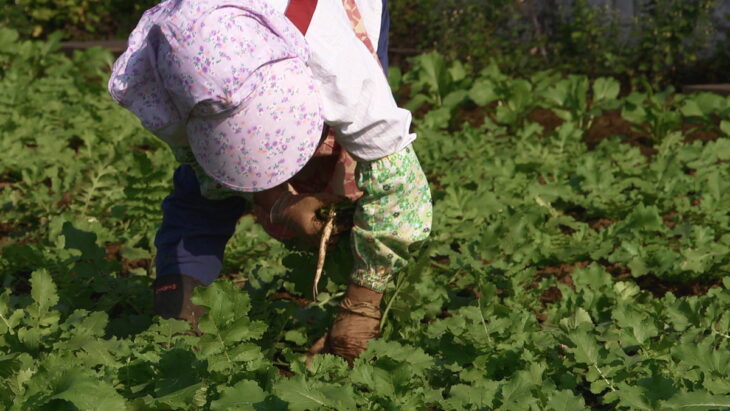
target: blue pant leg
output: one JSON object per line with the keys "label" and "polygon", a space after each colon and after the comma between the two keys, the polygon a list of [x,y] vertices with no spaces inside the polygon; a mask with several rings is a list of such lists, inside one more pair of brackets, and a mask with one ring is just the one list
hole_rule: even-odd
{"label": "blue pant leg", "polygon": [[382,0],[382,5],[381,26],[378,45],[377,46],[377,54],[383,68],[387,74],[389,64],[388,53],[389,39],[390,17],[388,7],[388,0]]}
{"label": "blue pant leg", "polygon": [[221,269],[224,249],[235,229],[236,222],[246,210],[249,204],[241,197],[233,197],[222,200],[210,200],[201,196],[194,170],[189,166],[183,165],[176,170],[174,176],[174,191],[162,202],[163,221],[155,240],[157,251],[156,265],[158,277],[173,274],[185,274],[196,278],[207,285],[217,278]]}

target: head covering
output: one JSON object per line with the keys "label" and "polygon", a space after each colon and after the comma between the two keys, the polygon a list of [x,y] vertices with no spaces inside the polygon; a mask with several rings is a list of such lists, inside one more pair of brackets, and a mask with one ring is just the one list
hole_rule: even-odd
{"label": "head covering", "polygon": [[172,146],[189,145],[205,172],[224,186],[239,191],[260,191],[283,183],[299,171],[313,154],[321,137],[323,122],[320,99],[311,71],[306,65],[310,54],[303,36],[286,17],[261,0],[167,0],[146,12],[130,37],[127,51],[115,62],[109,85],[111,97],[139,117],[145,127]]}

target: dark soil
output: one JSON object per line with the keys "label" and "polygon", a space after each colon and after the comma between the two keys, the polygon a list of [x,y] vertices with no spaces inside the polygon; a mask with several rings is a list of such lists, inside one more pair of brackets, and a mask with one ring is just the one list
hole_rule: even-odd
{"label": "dark soil", "polygon": [[588,224],[594,231],[599,231],[608,227],[615,223],[616,221],[608,218],[596,216],[587,216],[587,210],[580,206],[570,205],[564,209],[563,213],[570,216],[577,221],[579,221]]}
{"label": "dark soil", "polygon": [[700,279],[688,282],[681,283],[659,278],[653,274],[647,274],[640,277],[633,277],[628,268],[616,263],[612,264],[602,261],[605,270],[611,274],[616,280],[629,281],[634,281],[642,290],[650,292],[653,296],[659,298],[663,297],[669,292],[678,297],[698,296],[707,294],[710,289],[721,286],[721,279],[706,280]]}
{"label": "dark soil", "polygon": [[584,268],[591,262],[587,261],[580,261],[580,262],[560,264],[561,265],[543,267],[542,269],[538,270],[537,275],[540,277],[556,277],[558,282],[568,286],[574,289],[574,283],[572,277],[572,272],[577,268]]}
{"label": "dark soil", "polygon": [[[608,110],[594,120],[585,135],[584,140],[588,148],[592,150],[604,139],[615,137],[619,137],[623,143],[637,147],[644,156],[651,157],[657,153],[652,137],[644,130],[623,118],[619,110]],[[680,129],[685,135],[685,142],[701,141],[705,142],[717,140],[720,135],[718,128],[721,119],[714,117],[708,124],[688,123],[683,124]],[[465,123],[472,127],[482,126],[487,115],[494,110],[495,102],[491,106],[479,107],[473,104],[467,105],[456,110],[452,124],[459,129]],[[540,124],[543,128],[543,136],[548,136],[565,122],[549,109],[540,108],[535,110],[527,116],[527,120]],[[431,108],[424,104],[413,116],[417,117],[424,114]],[[402,94],[403,99],[408,94]]]}
{"label": "dark soil", "polygon": [[475,128],[481,127],[484,123],[488,112],[492,111],[496,106],[496,102],[484,107],[481,107],[471,103],[459,108],[454,114],[454,118],[452,119],[452,123],[457,129],[466,123],[469,126]]}
{"label": "dark soil", "polygon": [[618,110],[610,110],[594,120],[584,139],[589,149],[593,149],[604,139],[617,136],[621,137],[623,142],[639,148],[643,155],[647,156],[651,156],[657,153],[650,136],[644,132],[636,129],[631,122],[624,119]]}
{"label": "dark soil", "polygon": [[553,132],[557,128],[565,122],[558,117],[555,113],[550,110],[541,108],[534,111],[528,115],[527,119],[530,121],[535,122],[543,126],[544,134],[546,136]]}
{"label": "dark soil", "polygon": [[617,221],[605,218],[598,218],[593,220],[589,223],[589,226],[593,229],[597,231],[599,231],[608,227],[615,223]]}
{"label": "dark soil", "polygon": [[288,368],[278,364],[274,364],[275,366],[278,370],[278,375],[283,377],[290,378],[295,376],[295,373],[293,372]]}
{"label": "dark soil", "polygon": [[312,302],[307,299],[300,296],[295,295],[283,289],[281,289],[274,294],[272,298],[274,300],[283,300],[290,301],[302,308],[306,307]]}
{"label": "dark soil", "polygon": [[13,233],[18,231],[13,225],[5,223],[0,223],[0,239],[7,237],[8,237]]}
{"label": "dark soil", "polygon": [[12,277],[15,281],[11,289],[11,294],[15,296],[30,295],[31,289],[32,288],[30,283],[31,273],[30,271],[20,271],[12,274],[11,279]]}
{"label": "dark soil", "polygon": [[0,190],[4,189],[5,187],[9,187],[15,184],[17,184],[17,181],[7,180],[8,181],[0,179]]}
{"label": "dark soil", "polygon": [[[690,143],[696,141],[700,141],[707,142],[717,140],[719,136],[718,130],[711,128],[704,124],[685,123],[681,127],[682,132],[685,134],[685,142]],[[720,120],[715,116],[712,121],[719,124]]]}
{"label": "dark soil", "polygon": [[675,211],[671,211],[673,212],[668,213],[663,216],[662,215],[663,224],[670,229],[672,229],[676,226],[677,222],[675,220],[676,215],[677,217],[677,212]]}
{"label": "dark soil", "polygon": [[[575,262],[577,263],[554,265],[556,266],[546,266],[539,270],[536,275],[536,281],[531,284],[531,287],[536,287],[539,283],[539,279],[547,277],[555,277],[557,282],[565,285],[573,289],[575,288],[572,277],[572,273],[575,268],[582,268],[588,265],[588,261]],[[552,286],[543,292],[539,298],[540,301],[544,306],[556,302],[561,301],[563,296],[560,290],[557,286]]]}
{"label": "dark soil", "polygon": [[[649,292],[656,298],[662,298],[669,292],[678,297],[698,296],[705,295],[710,289],[721,286],[721,278],[709,280],[699,279],[687,282],[675,282],[649,274],[638,277],[633,276],[629,268],[617,263],[610,263],[603,260],[598,262],[613,278],[619,281],[634,281],[641,290]],[[536,278],[530,287],[536,287],[539,283],[540,279],[548,277],[555,277],[559,283],[574,288],[572,273],[577,268],[584,268],[592,261],[580,261],[573,263],[567,263],[544,267],[537,271]],[[539,298],[540,302],[545,306],[562,300],[562,294],[557,286],[552,286],[544,291]]]}
{"label": "dark soil", "polygon": [[67,192],[62,195],[62,198],[58,201],[56,205],[58,209],[64,209],[68,207],[72,202],[73,201],[73,197],[71,193]]}

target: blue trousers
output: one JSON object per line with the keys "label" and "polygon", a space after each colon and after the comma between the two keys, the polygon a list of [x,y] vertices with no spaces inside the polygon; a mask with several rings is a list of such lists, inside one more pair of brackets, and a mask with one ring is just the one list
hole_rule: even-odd
{"label": "blue trousers", "polygon": [[[234,232],[237,221],[252,206],[240,197],[233,197],[222,200],[210,200],[202,197],[194,170],[190,166],[182,165],[175,171],[173,179],[174,187],[173,192],[162,202],[163,222],[156,235],[155,242],[157,249],[156,267],[158,277],[173,274],[185,274],[196,278],[206,285],[214,281],[220,273],[225,246]],[[390,20],[386,0],[382,0],[383,4],[383,13],[377,53],[386,74],[388,65],[388,35]]]}

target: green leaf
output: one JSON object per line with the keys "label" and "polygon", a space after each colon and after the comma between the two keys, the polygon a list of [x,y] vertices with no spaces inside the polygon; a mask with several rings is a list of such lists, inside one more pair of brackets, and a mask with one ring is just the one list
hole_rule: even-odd
{"label": "green leaf", "polygon": [[564,108],[569,93],[567,81],[561,80],[548,89],[543,93],[543,97],[550,103],[551,107],[558,108]]}
{"label": "green leaf", "polygon": [[593,325],[593,322],[588,312],[582,308],[578,307],[573,315],[569,317],[561,319],[560,321],[560,325],[570,330],[578,328],[584,324]]}
{"label": "green leaf", "polygon": [[244,341],[261,337],[267,328],[264,323],[256,321],[250,321],[247,315],[250,309],[250,301],[248,295],[243,291],[235,287],[230,282],[218,281],[207,287],[197,287],[192,298],[193,303],[208,307],[208,312],[200,319],[199,326],[201,331],[215,337],[210,339],[219,341],[226,344]]}
{"label": "green leaf", "polygon": [[699,93],[697,94],[693,94],[687,97],[681,110],[682,114],[689,117],[692,116],[704,118],[711,115],[724,106],[724,98],[718,95],[710,93]]}
{"label": "green leaf", "polygon": [[382,339],[376,339],[370,341],[366,350],[356,362],[359,362],[377,357],[388,357],[394,360],[406,363],[417,373],[423,373],[434,364],[434,359],[423,351],[422,349],[407,345],[403,345],[393,341],[386,341]]}
{"label": "green leaf", "polygon": [[307,341],[307,339],[304,333],[300,330],[290,330],[285,333],[284,338],[287,342],[288,341],[292,342],[298,345],[304,345]]}
{"label": "green leaf", "polygon": [[501,385],[499,382],[485,379],[473,385],[457,384],[449,388],[448,399],[443,402],[451,409],[467,409],[469,406],[479,408],[491,408],[493,404],[496,395]]}
{"label": "green leaf", "polygon": [[651,410],[652,408],[650,403],[646,397],[645,392],[641,387],[622,384],[617,392],[611,393],[610,400],[614,400],[614,396],[619,399],[619,405],[632,409],[643,410]]}
{"label": "green leaf", "polygon": [[360,362],[360,360],[356,360],[351,376],[351,379],[355,384],[364,386],[370,390],[378,393],[382,396],[392,396],[396,395],[396,390],[393,383],[391,373],[381,368],[377,368],[371,365]]}
{"label": "green leaf", "polygon": [[423,104],[430,101],[427,95],[421,94],[417,94],[410,99],[403,107],[408,110],[413,112],[418,110]]}
{"label": "green leaf", "polygon": [[532,390],[536,385],[525,372],[521,371],[513,375],[507,383],[502,386],[501,395],[504,403],[503,407],[515,409],[528,409],[530,403],[534,402]]}
{"label": "green leaf", "polygon": [[330,408],[339,409],[356,409],[355,396],[352,386],[348,385],[330,384],[322,384],[317,387],[325,396],[328,399]]}
{"label": "green leaf", "polygon": [[452,115],[451,109],[448,107],[441,107],[434,110],[429,111],[424,117],[423,122],[423,126],[427,128],[436,129],[440,129],[448,127],[449,123],[451,119]]}
{"label": "green leaf", "polygon": [[481,78],[476,80],[469,92],[468,96],[473,102],[479,106],[484,106],[498,99],[499,98],[495,91],[495,84],[489,79]]}
{"label": "green leaf", "polygon": [[7,333],[11,335],[15,333],[15,329],[26,315],[25,310],[19,309],[15,310],[11,309],[9,293],[5,292],[0,295],[0,335],[3,335]]}
{"label": "green leaf", "polygon": [[388,82],[390,86],[391,90],[395,92],[400,89],[402,84],[403,76],[402,72],[400,68],[396,66],[390,66],[388,69],[388,75],[387,73]]}
{"label": "green leaf", "polygon": [[616,293],[617,297],[622,300],[631,300],[638,295],[641,291],[639,287],[636,283],[632,282],[617,281],[614,285],[613,289]]}
{"label": "green leaf", "polygon": [[63,226],[62,232],[65,238],[66,244],[66,248],[71,249],[75,249],[81,251],[81,259],[96,260],[105,258],[106,254],[104,249],[96,244],[97,236],[95,233],[76,229],[71,223],[67,222]]}
{"label": "green leaf", "polygon": [[351,372],[346,361],[341,357],[330,354],[324,354],[320,355],[316,355],[307,370],[313,375],[340,374],[348,374]]}
{"label": "green leaf", "polygon": [[47,270],[44,269],[35,271],[31,274],[31,295],[36,303],[38,308],[38,315],[40,316],[50,308],[57,304],[59,300],[57,292],[56,286]]}
{"label": "green leaf", "polygon": [[445,96],[442,102],[442,106],[446,108],[453,109],[462,103],[467,97],[468,93],[463,90],[458,90],[451,92]]}
{"label": "green leaf", "polygon": [[586,409],[584,399],[571,391],[567,390],[553,392],[548,402],[547,407],[547,411],[580,411]]}
{"label": "green leaf", "polygon": [[705,116],[697,101],[694,99],[688,99],[684,104],[681,109],[682,115],[689,117],[695,116],[693,117],[701,117]]}
{"label": "green leaf", "polygon": [[724,395],[712,395],[706,392],[699,390],[701,391],[678,393],[668,400],[662,403],[662,409],[699,410],[719,409],[726,408],[730,408],[730,396]]}
{"label": "green leaf", "polygon": [[59,399],[69,401],[79,408],[86,410],[117,410],[125,408],[125,402],[122,396],[109,384],[96,378],[86,374],[82,370],[76,369],[66,371],[58,380],[54,381],[52,394],[49,399]]}
{"label": "green leaf", "polygon": [[618,325],[623,328],[627,328],[631,330],[631,334],[635,339],[638,344],[643,344],[649,339],[655,337],[660,333],[652,318],[645,313],[640,312],[628,304],[623,304],[613,311],[612,315],[617,324]]}
{"label": "green leaf", "polygon": [[7,378],[17,372],[21,366],[21,362],[18,358],[17,352],[12,354],[6,354],[0,356],[0,378]]}
{"label": "green leaf", "polygon": [[705,372],[713,372],[725,376],[730,372],[730,351],[713,347],[712,342],[708,340],[698,344],[683,344],[674,348],[673,353],[683,365],[691,367],[696,367]]}
{"label": "green leaf", "polygon": [[0,45],[3,50],[11,50],[13,45],[15,44],[19,37],[18,32],[9,28],[3,27],[0,30]]}
{"label": "green leaf", "polygon": [[730,137],[730,121],[726,120],[722,120],[720,124],[720,128],[721,130],[725,135]]}
{"label": "green leaf", "polygon": [[273,390],[276,395],[289,403],[289,409],[294,411],[305,410],[313,410],[330,407],[340,409],[351,409],[355,407],[353,396],[352,387],[333,385],[328,386],[320,384],[315,385],[312,381],[306,381],[301,375],[277,382],[274,386]]}
{"label": "green leaf", "polygon": [[417,57],[424,74],[422,78],[429,86],[431,90],[435,95],[440,104],[441,99],[448,91],[450,80],[449,74],[446,68],[446,64],[444,58],[439,54],[434,52]]}
{"label": "green leaf", "polygon": [[191,327],[189,322],[176,319],[170,319],[156,318],[154,323],[147,329],[146,334],[149,334],[153,339],[153,341],[159,344],[170,344],[176,335],[190,331]]}
{"label": "green leaf", "polygon": [[616,99],[620,91],[620,83],[616,80],[612,78],[607,78],[603,77],[595,80],[593,86],[593,97],[594,103],[605,102],[611,101]]}
{"label": "green leaf", "polygon": [[639,233],[645,231],[666,232],[667,228],[664,224],[658,208],[655,206],[647,206],[643,204],[639,204],[628,214],[624,220],[616,224],[614,228],[618,231],[623,230]]}
{"label": "green leaf", "polygon": [[205,386],[202,382],[195,384],[189,385],[154,398],[153,402],[158,405],[164,405],[168,407],[173,407],[173,409],[186,409],[190,406],[199,390]]}
{"label": "green leaf", "polygon": [[158,365],[160,371],[156,373],[154,393],[158,401],[162,401],[169,405],[190,400],[197,390],[201,385],[199,376],[200,372],[199,366],[196,360],[195,354],[190,351],[179,348],[172,348],[163,353]]}
{"label": "green leaf", "polygon": [[457,60],[458,61],[453,62],[449,68],[448,71],[452,80],[458,82],[465,79],[469,74],[465,66],[461,62]]}
{"label": "green leaf", "polygon": [[254,409],[253,404],[264,401],[267,395],[259,386],[255,381],[247,380],[243,380],[230,387],[223,388],[219,399],[212,402],[211,407],[212,410],[250,410]]}
{"label": "green leaf", "polygon": [[649,97],[645,94],[633,92],[624,100],[624,105],[621,113],[622,117],[632,123],[641,124],[646,122],[648,114],[645,108],[645,101]]}
{"label": "green leaf", "polygon": [[574,355],[576,361],[583,364],[592,365],[597,364],[598,360],[599,347],[594,337],[584,332],[577,332],[569,335],[570,339],[577,347],[569,349]]}
{"label": "green leaf", "polygon": [[673,396],[677,392],[677,388],[670,378],[656,374],[649,377],[640,379],[637,381],[637,385],[642,387],[645,392],[645,397],[651,401],[651,405],[655,408],[658,400],[665,400]]}

